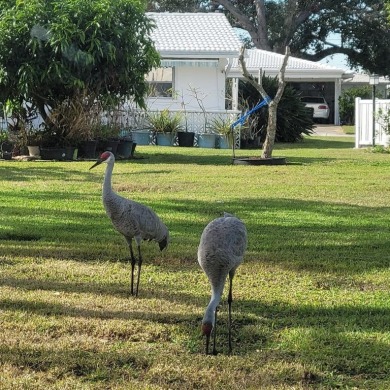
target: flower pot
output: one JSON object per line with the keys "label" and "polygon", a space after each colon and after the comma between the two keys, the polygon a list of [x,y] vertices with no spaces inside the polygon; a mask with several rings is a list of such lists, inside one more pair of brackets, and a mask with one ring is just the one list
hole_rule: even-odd
{"label": "flower pot", "polygon": [[95,159],[96,157],[97,140],[85,140],[87,141],[83,141],[80,145],[79,154],[81,157]]}
{"label": "flower pot", "polygon": [[109,151],[116,155],[118,146],[119,144],[119,140],[107,140],[109,141],[105,141],[103,147],[104,151]]}
{"label": "flower pot", "polygon": [[223,134],[219,134],[217,137],[217,147],[220,149],[230,149],[231,147],[228,136]]}
{"label": "flower pot", "polygon": [[31,145],[29,146],[27,146],[29,154],[29,156],[34,157],[40,157],[40,148],[39,146]]}
{"label": "flower pot", "polygon": [[180,131],[178,132],[177,133],[178,141],[178,145],[182,147],[191,147],[194,145],[194,141],[195,133],[193,132],[184,132]]}
{"label": "flower pot", "polygon": [[72,160],[77,160],[78,149],[75,147],[69,146],[65,148],[66,153],[65,158],[65,160],[71,161]]}
{"label": "flower pot", "polygon": [[138,145],[149,145],[150,141],[150,131],[148,130],[133,130],[132,132],[132,136],[133,142],[134,142]]}
{"label": "flower pot", "polygon": [[157,141],[157,145],[162,146],[171,146],[172,144],[172,140],[173,138],[171,133],[157,133],[156,137]]}
{"label": "flower pot", "polygon": [[49,148],[41,148],[40,152],[42,160],[61,160],[59,161],[65,160],[66,153],[66,149],[64,148],[60,148],[52,147],[54,148],[47,147]]}
{"label": "flower pot", "polygon": [[1,157],[6,160],[10,160],[12,159],[13,145],[12,143],[6,141],[1,144],[0,152],[1,150]]}
{"label": "flower pot", "polygon": [[123,159],[127,159],[131,157],[132,155],[132,151],[133,141],[124,139],[125,140],[120,140],[116,153],[117,153],[117,156]]}
{"label": "flower pot", "polygon": [[216,144],[216,134],[205,133],[203,134],[199,134],[198,141],[198,146],[204,148],[215,148]]}

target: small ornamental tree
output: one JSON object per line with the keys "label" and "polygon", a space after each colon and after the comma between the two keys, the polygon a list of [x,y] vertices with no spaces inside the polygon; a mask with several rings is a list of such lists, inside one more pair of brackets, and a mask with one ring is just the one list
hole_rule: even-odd
{"label": "small ornamental tree", "polygon": [[24,1],[8,0],[0,3],[0,101],[9,103],[16,107],[21,107],[23,102],[29,102],[40,114],[48,126],[52,125],[49,113],[56,110],[63,102],[82,99],[87,109],[91,105],[97,104],[103,109],[110,108],[127,99],[133,99],[139,106],[144,106],[144,97],[147,91],[147,86],[144,75],[159,64],[159,57],[149,36],[154,23],[145,16],[145,2],[136,0],[34,0]]}
{"label": "small ornamental tree", "polygon": [[[272,158],[272,154],[276,136],[277,122],[277,113],[278,105],[282,97],[286,84],[284,76],[290,53],[289,47],[286,47],[286,52],[278,76],[278,87],[274,97],[272,99],[268,104],[268,114],[267,127],[261,157],[265,159]],[[240,54],[239,59],[242,69],[243,75],[248,82],[257,90],[264,99],[268,99],[268,94],[263,87],[261,83],[261,78],[258,83],[248,72],[244,58],[245,48],[243,47]]]}

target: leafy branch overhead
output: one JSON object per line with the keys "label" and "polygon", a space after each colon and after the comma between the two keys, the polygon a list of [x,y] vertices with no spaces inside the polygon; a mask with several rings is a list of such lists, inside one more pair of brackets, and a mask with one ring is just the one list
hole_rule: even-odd
{"label": "leafy branch overhead", "polygon": [[42,117],[46,118],[45,105],[54,108],[67,99],[84,94],[106,106],[113,105],[127,98],[131,98],[142,107],[147,86],[143,76],[159,63],[159,57],[150,38],[150,34],[153,24],[144,13],[145,9],[143,3],[135,0],[117,0],[113,2],[102,0],[93,1],[83,0],[29,0],[27,7],[25,2],[2,2],[0,8],[0,101],[13,100],[31,102],[37,107]]}

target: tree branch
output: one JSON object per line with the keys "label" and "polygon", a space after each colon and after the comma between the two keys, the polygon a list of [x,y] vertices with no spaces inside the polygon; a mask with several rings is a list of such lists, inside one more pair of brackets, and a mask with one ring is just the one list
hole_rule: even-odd
{"label": "tree branch", "polygon": [[240,53],[239,58],[239,63],[241,64],[243,76],[261,95],[264,99],[268,97],[268,95],[261,84],[261,75],[258,83],[254,80],[253,76],[248,72],[245,61],[244,56],[245,51],[245,47],[243,46]]}
{"label": "tree branch", "polygon": [[251,19],[245,14],[238,9],[231,1],[227,0],[219,0],[215,2],[222,5],[225,9],[229,11],[232,16],[237,20],[239,24],[243,29],[247,30],[250,35],[255,47],[265,50],[272,51],[271,47],[269,43],[267,31],[267,23],[265,11],[265,7],[264,0],[256,0],[255,4],[257,16],[257,28]]}

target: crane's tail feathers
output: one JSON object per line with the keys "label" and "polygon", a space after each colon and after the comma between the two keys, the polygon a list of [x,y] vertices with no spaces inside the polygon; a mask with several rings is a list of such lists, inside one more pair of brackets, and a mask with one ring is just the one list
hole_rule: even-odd
{"label": "crane's tail feathers", "polygon": [[159,245],[159,247],[161,251],[165,248],[166,248],[168,244],[167,238],[166,236],[163,240],[158,243]]}

